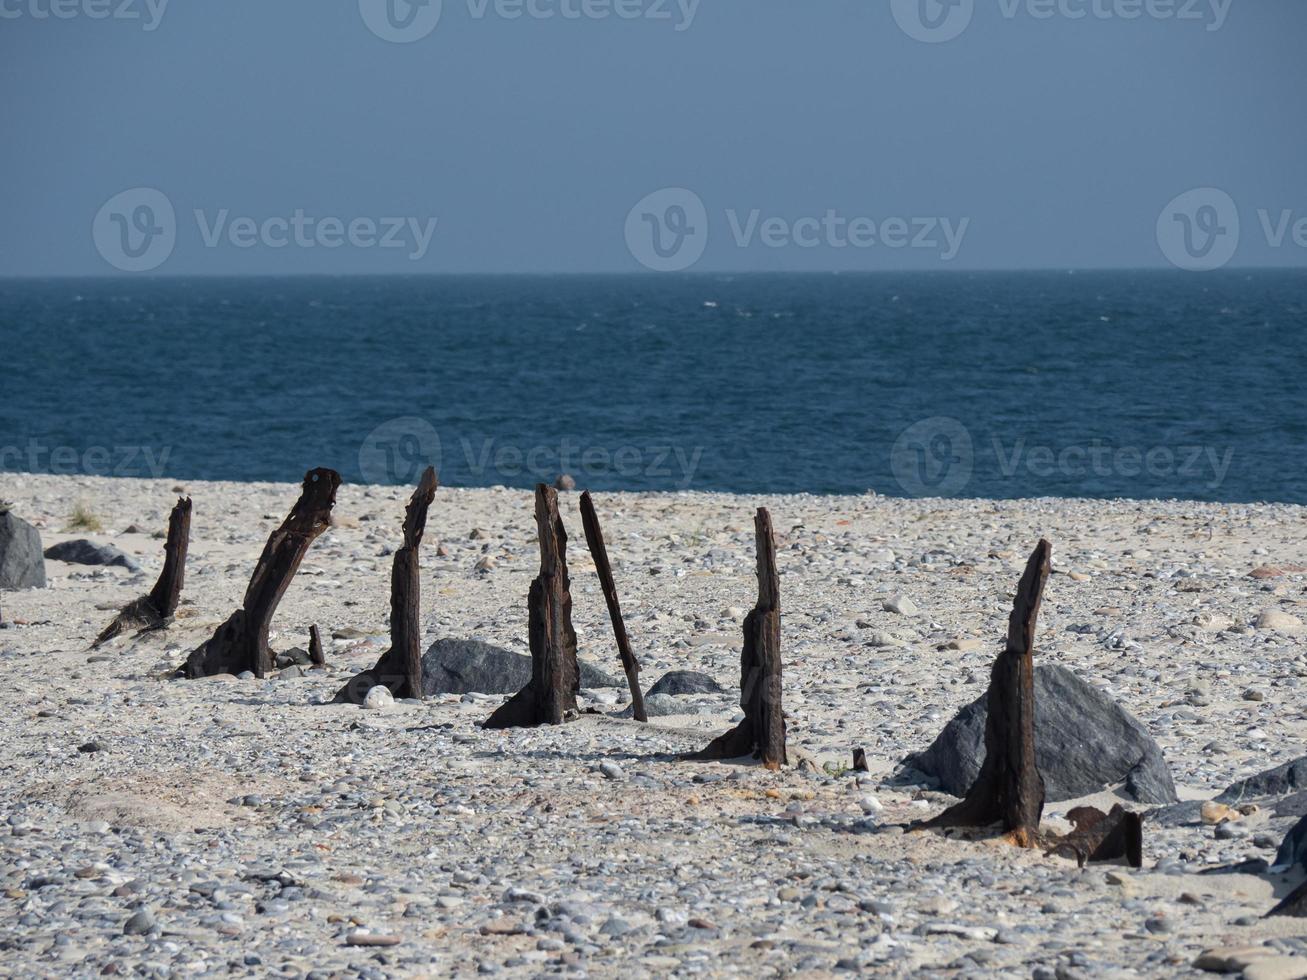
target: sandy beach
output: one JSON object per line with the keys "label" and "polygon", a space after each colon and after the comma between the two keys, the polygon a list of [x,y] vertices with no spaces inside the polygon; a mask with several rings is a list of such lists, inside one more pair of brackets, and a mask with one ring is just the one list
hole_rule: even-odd
{"label": "sandy beach", "polygon": [[[273,649],[303,647],[318,624],[330,668],[298,677],[177,681],[167,677],[238,605],[263,544],[296,499],[297,485],[208,483],[4,474],[0,494],[52,544],[81,537],[116,546],[139,561],[142,572],[48,561],[49,588],[0,594],[3,709],[11,733],[0,745],[4,974],[13,975],[531,976],[557,972],[604,977],[868,974],[1043,977],[1196,975],[1194,960],[1216,946],[1264,946],[1288,976],[1307,976],[1307,922],[1263,916],[1297,879],[1202,870],[1273,855],[1294,817],[1263,807],[1223,825],[1144,823],[1144,869],[1090,866],[960,834],[904,833],[899,825],[937,813],[954,798],[893,778],[902,758],[929,745],[955,711],[983,693],[1025,559],[1041,536],[1054,545],[1035,661],[1065,665],[1134,714],[1161,746],[1182,800],[1209,800],[1234,781],[1304,755],[1303,678],[1307,677],[1307,512],[1300,506],[1042,499],[1004,502],[677,493],[596,495],[644,687],[674,668],[709,673],[728,693],[684,698],[685,710],[640,724],[620,716],[629,696],[621,687],[581,692],[582,717],[562,727],[490,732],[478,727],[502,696],[446,695],[376,711],[322,702],[387,647],[390,554],[398,545],[407,487],[342,486],[332,527],[312,547],[273,621]],[[529,490],[440,488],[421,553],[423,646],[443,637],[474,638],[526,653],[526,591],[539,563]],[[784,692],[793,764],[776,774],[754,766],[679,761],[738,717],[740,624],[756,597],[752,512],[767,506],[776,529],[783,615]],[[168,511],[182,492],[195,501],[184,601],[170,629],[88,649],[118,608],[150,589],[160,569]],[[604,602],[581,533],[577,493],[562,494],[580,659],[621,675]],[[77,504],[100,518],[101,532],[64,530]],[[1057,829],[1074,800],[1048,803],[1044,822]],[[855,747],[866,749],[870,773],[846,771]],[[1255,625],[1266,610],[1282,613],[1276,628]],[[906,596],[915,615],[885,608]]]}

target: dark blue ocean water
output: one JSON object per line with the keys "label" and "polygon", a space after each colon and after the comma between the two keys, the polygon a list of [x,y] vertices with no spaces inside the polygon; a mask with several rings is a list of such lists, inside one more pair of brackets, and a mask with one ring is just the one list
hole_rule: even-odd
{"label": "dark blue ocean water", "polygon": [[349,481],[409,481],[424,462],[437,462],[445,485],[527,485],[566,470],[591,488],[846,492],[1009,498],[1039,495],[1307,502],[1307,272],[1222,272],[1205,275],[1165,272],[735,276],[0,280],[0,470],[255,480],[296,480],[312,465],[337,467]]}

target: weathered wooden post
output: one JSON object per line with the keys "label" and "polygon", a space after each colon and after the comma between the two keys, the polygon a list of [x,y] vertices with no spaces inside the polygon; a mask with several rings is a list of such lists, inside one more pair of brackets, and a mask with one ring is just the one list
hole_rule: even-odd
{"label": "weathered wooden post", "polygon": [[595,565],[610,617],[621,662],[631,693],[634,717],[637,721],[647,722],[647,715],[638,677],[640,666],[632,651],[621,610],[619,599],[602,532],[590,493],[586,491],[582,494],[580,503],[585,537]]}
{"label": "weathered wooden post", "polygon": [[165,560],[163,569],[152,591],[124,607],[110,624],[103,630],[92,644],[93,649],[130,629],[145,630],[164,626],[175,615],[184,584],[185,567],[189,543],[192,503],[190,498],[180,498],[171,513],[165,547]]}
{"label": "weathered wooden post", "polygon": [[336,471],[319,467],[305,474],[300,496],[282,525],[271,534],[253,573],[241,606],[218,628],[210,639],[193,651],[177,673],[185,678],[197,678],[222,673],[238,673],[248,670],[263,678],[273,669],[273,657],[268,645],[268,634],[272,616],[313,541],[327,528],[341,478]]}
{"label": "weathered wooden post", "polygon": [[1035,761],[1035,715],[1033,650],[1043,589],[1050,571],[1051,544],[1042,539],[1029,559],[1018,587],[1010,620],[1006,647],[992,667],[988,696],[985,738],[986,756],[980,772],[963,800],[919,827],[985,827],[998,822],[1016,845],[1035,847],[1044,803],[1044,785]]}
{"label": "weathered wooden post", "polygon": [[482,726],[486,728],[528,727],[543,724],[562,724],[568,714],[577,712],[576,693],[579,686],[579,669],[576,658],[577,639],[571,621],[570,581],[566,561],[567,535],[558,511],[556,490],[542,483],[535,488],[535,512],[541,556],[540,573],[531,585],[528,598],[529,642],[532,660],[532,679],[525,687],[493,713]]}
{"label": "weathered wooden post", "polygon": [[420,575],[418,552],[424,532],[428,512],[438,485],[434,468],[427,467],[407,507],[403,526],[404,544],[394,555],[391,584],[391,645],[372,669],[355,675],[335,696],[335,701],[362,704],[372,686],[386,686],[396,698],[424,698],[423,684],[420,613]]}
{"label": "weathered wooden post", "polygon": [[760,758],[766,768],[775,770],[786,764],[785,725],[782,701],[782,667],[780,647],[780,618],[779,577],[776,564],[775,544],[770,515],[765,508],[758,508],[755,520],[759,592],[757,604],[744,620],[741,662],[741,705],[746,716],[735,728],[714,740],[703,750],[689,758],[703,761],[736,758],[747,755]]}
{"label": "weathered wooden post", "polygon": [[309,654],[311,664],[315,667],[326,667],[326,661],[318,626],[315,624],[310,626]]}

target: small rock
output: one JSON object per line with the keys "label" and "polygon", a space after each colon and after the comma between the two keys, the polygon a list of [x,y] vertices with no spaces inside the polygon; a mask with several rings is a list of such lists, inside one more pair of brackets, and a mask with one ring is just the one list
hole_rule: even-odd
{"label": "small rock", "polygon": [[554,483],[554,489],[561,491],[574,491],[576,488],[576,480],[569,474],[559,474]]}
{"label": "small rock", "polygon": [[142,908],[133,914],[126,922],[123,927],[123,935],[146,935],[156,927],[156,920],[154,916],[148,909]]}
{"label": "small rock", "polygon": [[1304,623],[1296,617],[1279,609],[1266,609],[1261,612],[1255,622],[1256,628],[1275,631],[1289,635],[1295,635],[1304,631]]}
{"label": "small rock", "polygon": [[611,780],[621,780],[625,779],[625,772],[620,766],[613,762],[605,760],[600,763],[599,770],[607,778]]}
{"label": "small rock", "polygon": [[1229,806],[1213,801],[1207,801],[1202,804],[1200,814],[1203,824],[1214,825],[1233,820],[1239,819],[1240,814]]}
{"label": "small rock", "polygon": [[394,701],[392,693],[383,685],[376,685],[369,690],[364,700],[363,707],[369,710],[386,711],[393,707]]}
{"label": "small rock", "polygon": [[389,947],[399,945],[402,941],[400,936],[366,932],[361,930],[356,930],[349,933],[345,939],[346,946],[367,947]]}
{"label": "small rock", "polygon": [[918,616],[919,610],[915,603],[908,597],[899,595],[891,597],[883,603],[883,610],[906,616]]}

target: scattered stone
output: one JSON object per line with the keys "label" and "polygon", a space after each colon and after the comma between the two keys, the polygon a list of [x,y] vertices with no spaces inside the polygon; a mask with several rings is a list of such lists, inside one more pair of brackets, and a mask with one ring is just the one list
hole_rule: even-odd
{"label": "scattered stone", "polygon": [[111,566],[122,567],[132,572],[139,572],[142,568],[135,560],[119,549],[111,545],[100,545],[85,539],[77,539],[56,544],[46,549],[44,553],[45,558],[69,563],[96,566]]}
{"label": "scattered stone", "polygon": [[[427,695],[480,693],[489,694],[515,694],[531,680],[531,658],[481,641],[446,638],[434,642],[423,657],[424,690]],[[604,672],[580,659],[581,687],[594,689],[624,687],[626,682]]]}
{"label": "scattered stone", "polygon": [[156,926],[156,920],[150,909],[142,908],[133,914],[125,923],[122,930],[124,935],[145,935],[151,932]]}
{"label": "scattered stone", "polygon": [[394,707],[394,699],[390,690],[383,685],[377,685],[370,688],[363,702],[363,708],[369,710],[386,711]]}
{"label": "scattered stone", "polygon": [[647,696],[662,695],[673,695],[718,694],[726,691],[713,677],[703,673],[687,670],[672,670],[663,675],[647,692]]}
{"label": "scattered stone", "polygon": [[891,597],[883,603],[883,610],[906,616],[915,616],[919,614],[919,610],[916,604],[908,597],[899,595]]}
{"label": "scattered stone", "polygon": [[1302,621],[1293,615],[1277,609],[1266,609],[1261,612],[1255,622],[1256,628],[1273,631],[1289,635],[1298,635],[1304,631],[1304,625]]}
{"label": "scattered stone", "polygon": [[561,491],[574,491],[577,485],[575,479],[570,475],[565,473],[559,475],[554,482],[554,489]]}
{"label": "scattered stone", "polygon": [[345,939],[345,945],[357,947],[389,947],[399,945],[402,941],[401,937],[395,935],[381,934],[357,930],[349,932]]}
{"label": "scattered stone", "polygon": [[11,589],[46,588],[47,582],[39,531],[8,509],[0,513],[0,589]]}

